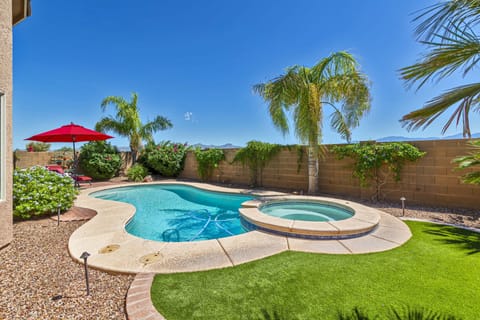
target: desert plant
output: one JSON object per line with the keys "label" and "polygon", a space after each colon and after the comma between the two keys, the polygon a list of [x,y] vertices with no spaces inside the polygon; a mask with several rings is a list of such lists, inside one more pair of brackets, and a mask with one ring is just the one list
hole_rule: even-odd
{"label": "desert plant", "polygon": [[50,171],[43,167],[37,166],[32,168],[15,170],[13,176],[13,216],[20,217],[26,219],[36,216],[46,215],[57,211],[59,206],[61,211],[65,211],[73,206],[73,202],[78,192],[74,186],[74,181],[70,177],[59,175],[58,173]]}
{"label": "desert plant", "polygon": [[346,157],[350,158],[354,161],[353,168],[353,175],[358,178],[362,187],[367,187],[372,180],[375,182],[375,193],[373,197],[379,201],[382,186],[387,182],[388,177],[392,174],[395,181],[399,181],[402,168],[407,161],[415,161],[424,156],[426,152],[423,152],[411,144],[395,142],[393,143],[361,143],[346,145],[341,145],[333,146],[331,151],[336,154],[339,160],[343,159]]}
{"label": "desert plant", "polygon": [[184,144],[178,143],[174,143],[167,141],[159,144],[149,143],[142,152],[138,160],[149,169],[166,177],[175,177],[179,175],[183,169],[188,148],[186,143]]}
{"label": "desert plant", "polygon": [[197,148],[194,152],[198,166],[198,173],[201,179],[204,180],[211,178],[214,169],[217,168],[220,161],[224,160],[225,156],[223,150],[215,148],[204,150]]}
{"label": "desert plant", "polygon": [[109,179],[118,174],[122,164],[122,160],[117,149],[109,143],[104,141],[94,141],[86,144],[81,148],[80,155],[78,160],[80,169],[82,170],[84,174],[89,176],[97,180]]}
{"label": "desert plant", "polygon": [[27,151],[40,152],[50,151],[49,150],[51,145],[47,143],[39,142],[29,142],[26,146]]}
{"label": "desert plant", "polygon": [[273,144],[256,141],[249,141],[246,147],[240,149],[236,154],[232,162],[240,162],[244,166],[248,166],[251,174],[250,178],[252,186],[261,186],[261,183],[263,170],[268,163],[274,156],[280,152],[281,146],[277,144]]}
{"label": "desert plant", "polygon": [[127,174],[128,180],[132,181],[139,182],[143,181],[145,177],[149,174],[148,169],[143,166],[142,164],[138,163],[136,163],[131,167],[127,170]]}
{"label": "desert plant", "polygon": [[330,125],[335,130],[345,139],[349,142],[352,134],[351,129],[357,127],[361,118],[370,108],[370,97],[367,77],[359,71],[358,64],[352,55],[346,52],[336,52],[321,60],[311,68],[300,66],[294,66],[287,69],[286,73],[265,83],[261,83],[254,86],[254,91],[260,95],[269,105],[269,113],[274,125],[285,135],[289,129],[286,112],[292,111],[296,134],[301,141],[308,144],[308,166],[309,182],[308,193],[318,193],[318,162],[322,150],[319,146],[322,136],[322,128],[325,106],[331,106],[334,110],[330,117]]}
{"label": "desert plant", "polygon": [[[468,155],[455,158],[453,162],[458,164],[457,169],[463,170],[469,168],[474,168],[480,169],[480,140],[474,140],[469,142],[472,148],[472,152]],[[476,184],[480,185],[480,170],[479,171],[475,171],[465,174],[462,178],[462,182],[470,184]]]}

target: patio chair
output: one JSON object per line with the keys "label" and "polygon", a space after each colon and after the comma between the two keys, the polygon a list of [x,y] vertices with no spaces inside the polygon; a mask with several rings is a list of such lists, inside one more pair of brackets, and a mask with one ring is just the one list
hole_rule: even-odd
{"label": "patio chair", "polygon": [[[92,186],[92,178],[88,176],[83,175],[79,175],[74,173],[70,175],[69,175],[75,182],[75,187],[80,187],[80,183],[83,182],[88,182],[90,186],[91,184]],[[67,175],[67,174],[62,167],[63,166],[57,165],[47,165],[46,167],[49,171],[53,171],[58,173],[62,175]]]}

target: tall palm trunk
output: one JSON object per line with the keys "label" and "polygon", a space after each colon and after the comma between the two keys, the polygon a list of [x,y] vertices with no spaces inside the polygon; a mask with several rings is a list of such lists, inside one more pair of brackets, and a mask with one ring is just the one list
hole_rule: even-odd
{"label": "tall palm trunk", "polygon": [[310,84],[308,97],[309,115],[308,133],[309,137],[308,156],[308,171],[309,179],[308,194],[314,194],[318,193],[318,183],[319,149],[319,137],[321,128],[322,112],[322,108],[320,100],[319,90],[315,84]]}
{"label": "tall palm trunk", "polygon": [[318,191],[318,147],[316,141],[314,144],[310,143],[308,147],[308,182],[309,180],[308,189],[308,193],[311,194],[316,194]]}

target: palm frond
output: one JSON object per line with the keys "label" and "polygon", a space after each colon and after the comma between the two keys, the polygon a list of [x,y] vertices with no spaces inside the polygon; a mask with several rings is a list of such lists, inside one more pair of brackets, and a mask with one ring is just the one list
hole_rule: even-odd
{"label": "palm frond", "polygon": [[319,61],[312,69],[312,81],[316,83],[321,83],[328,79],[329,79],[338,75],[356,72],[358,68],[358,64],[354,58],[351,54],[345,51],[339,51],[341,52],[336,52],[325,58]]}
{"label": "palm frond", "polygon": [[[442,130],[444,134],[446,131],[456,118],[458,124],[461,119],[463,122],[463,131],[464,135],[469,136],[470,132],[467,115],[472,107],[478,108],[478,100],[480,97],[480,83],[476,83],[467,85],[454,88],[428,102],[425,107],[414,111],[402,117],[401,121],[408,130],[415,130],[421,128],[426,128],[451,106],[456,103],[461,102]],[[476,106],[473,105],[475,102]]]}
{"label": "palm frond", "polygon": [[173,124],[166,118],[162,116],[158,116],[153,120],[148,122],[141,127],[139,131],[139,135],[143,138],[149,140],[152,135],[155,131],[165,130],[173,127]]}
{"label": "palm frond", "polygon": [[128,134],[129,130],[128,129],[123,123],[118,121],[110,116],[102,118],[96,123],[95,128],[95,130],[102,132],[106,132],[111,131],[116,133],[120,135],[124,135]]}
{"label": "palm frond", "polygon": [[128,103],[123,97],[117,96],[108,96],[102,100],[101,105],[102,111],[105,111],[107,106],[110,105],[118,106],[123,105],[127,105]]}
{"label": "palm frond", "polygon": [[451,0],[449,1],[443,1],[428,7],[420,12],[418,16],[414,18],[414,22],[422,21],[417,26],[415,31],[417,35],[418,39],[423,39],[427,41],[431,40],[441,34],[455,28],[460,28],[465,25],[475,26],[480,20],[480,1],[476,0]]}
{"label": "palm frond", "polygon": [[478,63],[480,59],[480,40],[473,31],[466,29],[452,29],[444,36],[440,37],[441,41],[433,42],[422,42],[430,47],[430,52],[419,62],[413,65],[400,69],[401,76],[409,87],[415,83],[419,82],[417,90],[430,80],[438,81],[450,75],[459,69],[463,68],[463,77],[472,70]]}

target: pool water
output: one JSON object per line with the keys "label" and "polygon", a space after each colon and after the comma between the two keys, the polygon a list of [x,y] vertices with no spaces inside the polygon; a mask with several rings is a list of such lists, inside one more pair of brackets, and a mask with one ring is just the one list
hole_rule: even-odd
{"label": "pool water", "polygon": [[164,184],[158,185],[137,186],[116,188],[97,192],[90,194],[97,198],[125,202],[131,204],[136,207],[136,212],[125,228],[128,233],[145,239],[169,242],[195,241],[222,238],[247,232],[241,224],[238,210],[242,202],[253,199],[252,196],[207,191],[184,185]]}
{"label": "pool water", "polygon": [[353,217],[353,212],[347,209],[342,207],[324,203],[309,201],[311,202],[285,201],[277,202],[267,204],[261,207],[260,211],[269,215],[286,219],[309,221],[335,221],[347,219]]}

